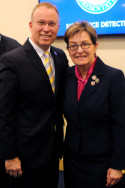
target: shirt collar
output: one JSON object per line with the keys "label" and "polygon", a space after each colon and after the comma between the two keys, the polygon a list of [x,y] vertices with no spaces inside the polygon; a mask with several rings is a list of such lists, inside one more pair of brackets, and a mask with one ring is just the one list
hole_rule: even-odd
{"label": "shirt collar", "polygon": [[83,79],[81,74],[79,70],[77,64],[75,67],[75,74],[78,80],[83,82],[90,77],[94,69],[96,63],[97,57],[96,57],[94,61],[90,67],[89,69],[86,77],[85,80]]}
{"label": "shirt collar", "polygon": [[[45,51],[43,50],[34,43],[31,39],[30,37],[29,40],[29,41],[39,56],[41,58]],[[50,46],[49,49],[47,50],[50,54]]]}

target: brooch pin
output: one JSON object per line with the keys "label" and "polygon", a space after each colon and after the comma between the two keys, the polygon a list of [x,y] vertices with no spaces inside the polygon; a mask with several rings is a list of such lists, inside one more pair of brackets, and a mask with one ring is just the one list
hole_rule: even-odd
{"label": "brooch pin", "polygon": [[54,54],[57,55],[57,54],[54,50]]}
{"label": "brooch pin", "polygon": [[91,86],[93,86],[98,83],[99,83],[99,77],[98,79],[96,75],[93,75],[92,77]]}
{"label": "brooch pin", "polygon": [[94,86],[95,85],[95,81],[91,81],[91,85]]}
{"label": "brooch pin", "polygon": [[92,78],[92,80],[96,80],[97,76],[96,78],[96,75],[93,75]]}

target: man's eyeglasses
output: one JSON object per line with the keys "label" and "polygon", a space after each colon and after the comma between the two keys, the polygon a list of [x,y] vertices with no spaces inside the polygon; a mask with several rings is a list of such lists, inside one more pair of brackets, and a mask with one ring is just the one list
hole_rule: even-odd
{"label": "man's eyeglasses", "polygon": [[43,21],[37,21],[39,22],[35,22],[41,27],[43,27],[47,25],[50,27],[55,27],[57,24],[58,23],[52,22],[47,23]]}
{"label": "man's eyeglasses", "polygon": [[91,45],[94,43],[89,44],[91,43],[83,43],[79,45],[71,45],[66,48],[70,48],[71,51],[75,51],[78,50],[79,46],[83,49],[88,49],[90,46]]}

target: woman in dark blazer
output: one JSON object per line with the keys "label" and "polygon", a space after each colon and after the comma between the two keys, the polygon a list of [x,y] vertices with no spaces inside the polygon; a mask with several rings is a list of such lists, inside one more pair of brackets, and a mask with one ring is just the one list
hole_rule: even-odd
{"label": "woman in dark blazer", "polygon": [[97,41],[97,34],[95,30],[88,22],[84,21],[85,22],[76,22],[69,27],[65,34],[64,39],[67,44],[67,48],[70,56],[75,66],[70,67],[67,71],[65,78],[65,88],[63,96],[63,102],[62,106],[64,115],[67,121],[67,127],[65,140],[64,163],[64,168],[65,188],[103,188],[113,186],[113,188],[118,187],[118,188],[122,187],[122,169],[125,169],[125,79],[122,71],[111,67],[103,63],[103,62],[96,54],[98,44]]}

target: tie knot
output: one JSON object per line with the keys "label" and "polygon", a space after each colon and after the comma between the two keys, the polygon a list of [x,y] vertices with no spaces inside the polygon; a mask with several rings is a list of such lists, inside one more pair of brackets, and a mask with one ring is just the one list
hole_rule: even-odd
{"label": "tie knot", "polygon": [[43,53],[45,54],[45,56],[49,57],[50,53],[47,51]]}

